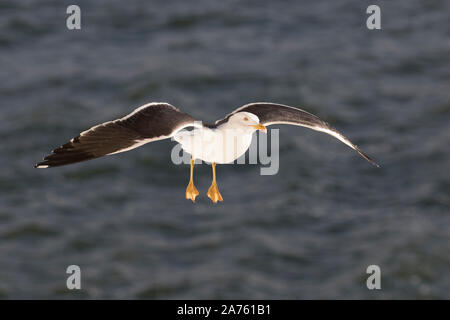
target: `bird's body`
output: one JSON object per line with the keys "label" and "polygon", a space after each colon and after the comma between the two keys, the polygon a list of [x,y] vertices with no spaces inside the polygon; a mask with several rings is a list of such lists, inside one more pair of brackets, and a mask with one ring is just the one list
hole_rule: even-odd
{"label": "bird's body", "polygon": [[190,131],[184,130],[178,132],[173,136],[174,140],[180,143],[183,150],[190,154],[195,159],[199,159],[206,162],[222,164],[231,163],[245,153],[250,146],[252,140],[252,136],[255,129],[250,125],[256,125],[260,122],[258,118],[248,113],[243,113],[243,118],[247,117],[248,121],[254,121],[247,127],[238,126],[234,121],[229,121],[217,126],[203,126]]}
{"label": "bird's body", "polygon": [[[253,133],[257,130],[266,131],[266,126],[273,124],[288,124],[306,127],[332,135],[356,151],[367,160],[376,166],[378,165],[342,134],[318,117],[300,109],[273,103],[262,102],[245,105],[229,114],[224,118],[216,121],[215,125],[203,125],[187,114],[182,112],[168,103],[151,103],[138,108],[127,116],[116,120],[103,123],[83,132],[69,142],[56,149],[41,162],[34,166],[38,168],[45,168],[65,165],[123,152],[136,148],[150,142],[171,138],[180,143],[183,150],[191,154],[191,177],[186,192],[186,198],[195,201],[198,192],[193,183],[193,174],[194,160],[199,159],[212,164],[213,172],[213,182],[208,191],[208,197],[215,203],[222,200],[216,181],[215,169],[216,163],[220,164],[233,162],[247,151],[251,143]],[[191,131],[183,130],[189,127],[194,127]]]}

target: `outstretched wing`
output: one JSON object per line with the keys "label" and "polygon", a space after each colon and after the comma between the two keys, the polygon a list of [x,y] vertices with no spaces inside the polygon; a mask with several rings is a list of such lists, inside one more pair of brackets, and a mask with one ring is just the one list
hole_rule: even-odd
{"label": "outstretched wing", "polygon": [[35,165],[36,168],[45,168],[65,165],[126,151],[136,148],[144,144],[154,141],[169,138],[178,131],[189,126],[194,125],[194,118],[180,111],[173,106],[167,103],[151,103],[140,107],[128,115],[120,119],[103,123],[93,127],[56,149],[51,154],[44,158],[44,161]]}
{"label": "outstretched wing", "polygon": [[288,124],[306,127],[329,134],[333,136],[350,147],[355,150],[364,158],[372,164],[378,167],[380,166],[372,160],[372,159],[360,150],[360,149],[341,133],[327,123],[323,121],[316,116],[303,110],[285,105],[272,103],[261,102],[259,103],[253,103],[245,105],[237,109],[223,119],[216,121],[216,125],[219,125],[227,121],[230,116],[238,112],[249,112],[258,116],[260,123],[265,125],[278,124]]}

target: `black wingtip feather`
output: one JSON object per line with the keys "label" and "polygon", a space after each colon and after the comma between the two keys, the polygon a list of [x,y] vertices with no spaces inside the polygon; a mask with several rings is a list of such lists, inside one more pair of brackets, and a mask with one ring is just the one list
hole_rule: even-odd
{"label": "black wingtip feather", "polygon": [[358,148],[355,150],[365,159],[373,165],[378,168],[382,167],[371,158],[366,154],[363,152]]}

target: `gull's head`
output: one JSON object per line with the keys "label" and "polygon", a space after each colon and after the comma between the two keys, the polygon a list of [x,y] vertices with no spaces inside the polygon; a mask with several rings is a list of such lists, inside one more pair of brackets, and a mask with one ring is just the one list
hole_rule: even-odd
{"label": "gull's head", "polygon": [[259,118],[254,114],[247,112],[238,112],[229,117],[228,124],[236,128],[239,128],[246,131],[253,132],[256,130],[260,130],[264,132],[267,132],[266,127],[262,124],[259,122]]}

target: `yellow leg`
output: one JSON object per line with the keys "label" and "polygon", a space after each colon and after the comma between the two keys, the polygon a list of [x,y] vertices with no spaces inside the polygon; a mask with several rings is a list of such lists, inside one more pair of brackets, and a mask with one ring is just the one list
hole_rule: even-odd
{"label": "yellow leg", "polygon": [[207,193],[208,197],[215,203],[217,203],[217,201],[223,201],[223,199],[219,191],[216,181],[216,170],[215,172],[216,163],[212,163],[213,174],[213,178],[212,183]]}
{"label": "yellow leg", "polygon": [[194,202],[195,202],[195,198],[200,194],[194,185],[193,178],[193,172],[194,164],[195,160],[191,158],[190,165],[190,180],[188,185],[186,189],[186,199],[190,199]]}

